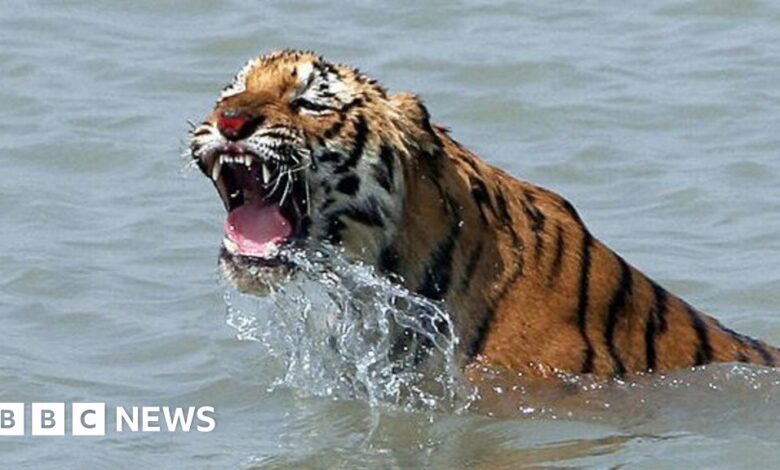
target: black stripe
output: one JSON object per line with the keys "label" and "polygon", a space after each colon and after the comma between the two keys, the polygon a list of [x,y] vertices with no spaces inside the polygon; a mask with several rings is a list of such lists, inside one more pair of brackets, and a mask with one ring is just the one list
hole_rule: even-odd
{"label": "black stripe", "polygon": [[427,176],[431,182],[436,182],[441,180],[443,154],[440,149],[435,149],[424,153],[416,159],[416,163],[419,163],[423,168],[421,173]]}
{"label": "black stripe", "polygon": [[338,121],[336,122],[329,128],[323,134],[325,138],[330,139],[340,132],[343,127],[344,123],[343,119]]}
{"label": "black stripe", "polygon": [[772,367],[776,366],[773,356],[762,342],[746,335],[741,334],[731,329],[724,326],[719,322],[715,321],[720,329],[731,336],[733,340],[742,345],[748,346],[756,352],[762,359],[765,365]]}
{"label": "black stripe", "polygon": [[471,190],[471,194],[476,203],[480,213],[480,217],[483,223],[487,223],[487,217],[485,211],[485,207],[488,207],[493,212],[493,208],[485,184],[481,179],[470,175],[469,179]]}
{"label": "black stripe", "polygon": [[655,343],[655,338],[658,328],[658,322],[654,311],[651,310],[647,316],[644,339],[645,340],[646,366],[646,372],[653,372],[657,366]]}
{"label": "black stripe", "polygon": [[360,185],[360,180],[355,174],[346,176],[338,182],[335,189],[340,192],[347,195],[355,195],[359,191]]}
{"label": "black stripe", "polygon": [[349,156],[346,161],[337,167],[334,171],[334,173],[343,173],[356,166],[362,156],[368,139],[369,129],[365,117],[362,115],[358,115],[354,123],[355,133],[353,146]]}
{"label": "black stripe", "polygon": [[564,248],[564,238],[563,227],[560,225],[556,225],[556,232],[557,236],[554,255],[550,270],[549,284],[551,284],[558,279],[562,270],[562,265]]}
{"label": "black stripe", "polygon": [[476,331],[476,335],[471,342],[467,350],[467,355],[472,358],[481,353],[486,339],[490,330],[490,326],[494,318],[495,311],[499,303],[515,284],[517,280],[523,273],[523,266],[522,262],[515,265],[514,268],[501,288],[497,296],[490,302],[490,306],[485,312],[480,321]]}
{"label": "black stripe", "polygon": [[452,270],[453,254],[456,242],[461,230],[461,225],[456,203],[448,196],[451,214],[451,221],[449,230],[447,234],[432,251],[423,272],[423,280],[416,292],[428,298],[436,300],[441,300],[445,298],[450,286],[452,274]]}
{"label": "black stripe", "polygon": [[496,195],[496,199],[498,210],[498,214],[503,224],[508,227],[512,227],[513,221],[510,213],[509,213],[506,200],[503,195],[502,191],[499,191]]}
{"label": "black stripe", "polygon": [[480,169],[477,164],[475,160],[468,155],[468,151],[458,142],[453,140],[452,141],[456,146],[465,152],[461,154],[456,154],[456,156],[460,157],[458,161],[462,162],[468,165],[477,176],[482,176]]}
{"label": "black stripe", "polygon": [[520,237],[516,232],[511,214],[508,209],[507,202],[503,194],[503,190],[500,185],[498,185],[499,191],[497,191],[495,197],[498,211],[498,215],[502,223],[511,236],[513,245],[518,247],[522,247],[523,243]]}
{"label": "black stripe", "polygon": [[654,294],[656,307],[655,312],[658,322],[658,329],[659,333],[665,333],[668,327],[666,317],[668,310],[668,294],[665,289],[653,281],[650,281]]}
{"label": "black stripe", "polygon": [[632,293],[632,284],[633,282],[630,268],[623,259],[618,256],[617,258],[620,268],[620,279],[609,305],[605,326],[605,342],[614,364],[614,375],[619,378],[623,377],[626,371],[614,341],[614,337],[615,331],[619,317],[624,311],[629,298]]}
{"label": "black stripe", "polygon": [[379,185],[389,193],[394,192],[394,155],[393,150],[388,144],[383,144],[380,150],[379,157],[379,163],[376,164],[374,168],[375,177]]}
{"label": "black stripe", "polygon": [[484,346],[484,342],[489,331],[489,327],[492,321],[494,314],[494,308],[489,308],[483,316],[482,320],[479,324],[476,331],[476,335],[470,344],[467,353],[468,357],[472,358],[481,353]]}
{"label": "black stripe", "polygon": [[351,207],[328,214],[328,220],[326,239],[335,244],[340,243],[342,239],[341,232],[346,228],[346,224],[339,218],[342,216],[349,218],[364,225],[382,228],[384,227],[384,218],[381,204],[373,198],[369,198],[359,206]]}
{"label": "black stripe", "polygon": [[748,341],[752,348],[756,351],[763,361],[766,366],[774,367],[775,365],[774,359],[770,352],[766,348],[764,344],[759,341],[755,339],[750,337],[746,337]]}
{"label": "black stripe", "polygon": [[708,335],[707,326],[701,315],[694,310],[691,306],[686,305],[685,308],[691,322],[691,325],[698,337],[699,343],[694,354],[694,365],[697,366],[708,364],[712,361],[712,350]]}
{"label": "black stripe", "polygon": [[594,351],[593,347],[587,332],[587,317],[589,297],[590,263],[591,265],[591,250],[593,243],[593,239],[590,233],[586,230],[583,231],[582,253],[578,301],[577,314],[577,319],[579,330],[585,344],[585,355],[581,369],[582,373],[593,373]]}
{"label": "black stripe", "polygon": [[656,350],[656,336],[666,331],[667,327],[666,318],[668,297],[666,291],[650,279],[650,282],[654,295],[654,304],[647,316],[645,334],[646,364],[646,370],[650,372],[656,369],[657,365]]}
{"label": "black stripe", "polygon": [[430,114],[426,106],[425,106],[418,100],[417,104],[422,115],[422,120],[421,118],[420,124],[423,130],[429,134],[433,141],[436,147],[441,148],[442,144],[441,140],[436,133],[433,128],[430,122]]}
{"label": "black stripe", "polygon": [[325,163],[338,161],[343,158],[341,154],[337,152],[328,151],[323,153],[317,158],[320,162],[321,162]]}
{"label": "black stripe", "polygon": [[563,209],[577,222],[581,225],[583,225],[582,219],[580,217],[578,213],[571,203],[567,200],[563,198],[559,198],[559,201]]}
{"label": "black stripe", "polygon": [[364,101],[360,98],[355,98],[341,108],[340,112],[342,116],[346,114],[347,112],[353,108],[358,106],[362,106],[363,102]]}
{"label": "black stripe", "polygon": [[358,206],[352,206],[346,209],[339,211],[339,214],[361,223],[364,225],[376,227],[384,227],[383,206],[379,201],[372,197],[370,197]]}
{"label": "black stripe", "polygon": [[541,258],[544,246],[543,232],[546,220],[544,215],[535,205],[535,199],[531,193],[526,193],[526,199],[522,205],[526,216],[530,219],[531,223],[530,227],[534,236],[534,248],[535,246],[534,256],[537,261]]}
{"label": "black stripe", "polygon": [[738,351],[737,356],[737,361],[741,363],[750,363],[750,361],[748,357],[742,351]]}
{"label": "black stripe", "polygon": [[353,108],[357,106],[361,106],[363,104],[363,100],[360,98],[355,98],[341,108],[339,121],[335,122],[331,127],[324,132],[324,136],[329,139],[333,137],[338,134],[342,130],[344,125],[348,118],[347,113]]}
{"label": "black stripe", "polygon": [[482,252],[484,248],[484,244],[481,240],[476,248],[471,253],[465,267],[462,279],[460,285],[461,290],[465,289],[469,286],[475,272],[478,266],[482,256]]}

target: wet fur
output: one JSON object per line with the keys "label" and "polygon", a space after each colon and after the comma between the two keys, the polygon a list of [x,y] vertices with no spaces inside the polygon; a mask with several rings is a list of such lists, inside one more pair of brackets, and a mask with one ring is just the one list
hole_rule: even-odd
{"label": "wet fur", "polygon": [[[418,294],[446,303],[460,335],[459,356],[464,366],[475,361],[543,377],[557,370],[618,377],[635,372],[651,372],[730,360],[774,366],[780,359],[780,352],[769,345],[731,331],[655,283],[592,236],[570,203],[555,193],[517,179],[488,164],[453,140],[443,128],[432,125],[427,110],[415,95],[403,93],[391,95],[374,80],[348,66],[331,64],[311,53],[284,50],[252,61],[229,87],[204,125],[207,130],[222,111],[239,110],[263,117],[265,126],[285,126],[298,132],[313,157],[306,176],[313,187],[310,239],[343,246],[348,257],[372,264]],[[332,106],[337,111],[312,118],[291,105],[302,94]],[[193,140],[193,156],[204,143]]]}
{"label": "wet fur", "polygon": [[780,357],[776,348],[730,330],[658,285],[592,236],[570,203],[555,193],[515,178],[485,163],[448,136],[440,127],[432,130],[442,145],[429,165],[411,164],[407,172],[407,199],[435,202],[408,210],[394,248],[398,253],[395,270],[404,273],[408,286],[424,295],[446,301],[460,330],[464,356],[472,358],[478,357],[486,363],[535,375],[547,375],[557,370],[620,377],[633,372],[649,372],[721,362],[745,362],[774,366]]}

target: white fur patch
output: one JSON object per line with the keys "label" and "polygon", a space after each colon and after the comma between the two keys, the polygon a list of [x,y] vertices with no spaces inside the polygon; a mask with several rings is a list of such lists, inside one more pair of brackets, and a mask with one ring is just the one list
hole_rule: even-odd
{"label": "white fur patch", "polygon": [[246,91],[246,80],[249,73],[262,59],[258,57],[259,58],[250,59],[235,76],[230,84],[223,89],[220,94],[219,101],[229,98],[229,97],[237,95]]}
{"label": "white fur patch", "polygon": [[302,86],[304,86],[308,84],[311,76],[314,70],[312,62],[307,62],[297,67],[296,73]]}

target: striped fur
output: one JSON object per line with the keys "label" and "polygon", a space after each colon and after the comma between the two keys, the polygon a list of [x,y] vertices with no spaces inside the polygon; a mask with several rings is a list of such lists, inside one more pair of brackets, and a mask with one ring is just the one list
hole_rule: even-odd
{"label": "striped fur", "polygon": [[780,359],[780,353],[773,347],[730,330],[661,287],[593,237],[570,203],[555,193],[517,179],[488,164],[453,140],[443,128],[432,125],[426,108],[413,94],[389,94],[376,82],[351,67],[331,64],[310,53],[283,51],[252,60],[224,91],[211,117],[192,134],[193,157],[209,145],[216,117],[227,109],[262,117],[261,133],[277,127],[297,136],[313,157],[304,174],[313,189],[308,244],[327,242],[343,246],[348,256],[373,264],[417,293],[444,303],[453,315],[461,340],[459,353],[464,365],[476,360],[513,370],[542,375],[562,371],[620,377],[634,372],[650,372],[724,361],[739,361],[774,366]]}
{"label": "striped fur", "polygon": [[[514,178],[484,162],[451,139],[442,129],[433,131],[442,143],[440,165],[434,172],[437,178],[415,178],[421,184],[406,189],[408,199],[457,201],[457,214],[442,205],[420,214],[408,213],[395,245],[400,260],[396,269],[404,275],[411,288],[424,286],[425,272],[413,260],[437,258],[439,247],[452,238],[449,228],[456,218],[464,223],[448,260],[436,264],[452,281],[447,292],[437,292],[437,297],[445,300],[457,321],[467,358],[481,357],[483,362],[534,375],[562,371],[620,377],[629,373],[658,371],[717,362],[745,362],[774,366],[780,359],[778,349],[730,330],[661,287],[593,237],[569,202],[553,192]],[[428,245],[412,242],[421,239],[420,233],[435,228],[439,236]],[[408,172],[432,171],[425,166],[411,164]]]}

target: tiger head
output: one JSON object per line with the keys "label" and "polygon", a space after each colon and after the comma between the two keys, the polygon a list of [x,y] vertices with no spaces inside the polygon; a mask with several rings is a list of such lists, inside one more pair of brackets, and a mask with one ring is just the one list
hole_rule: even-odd
{"label": "tiger head", "polygon": [[427,112],[413,94],[389,95],[379,84],[352,67],[327,62],[313,53],[286,50],[251,59],[222,91],[214,109],[204,122],[192,130],[189,145],[192,158],[214,184],[228,213],[225,225],[225,235],[220,252],[220,268],[224,276],[241,290],[262,294],[290,270],[283,248],[316,246],[325,243],[341,247],[348,258],[375,265],[397,233],[403,218],[408,161],[421,152],[430,153],[438,145],[430,128]]}

